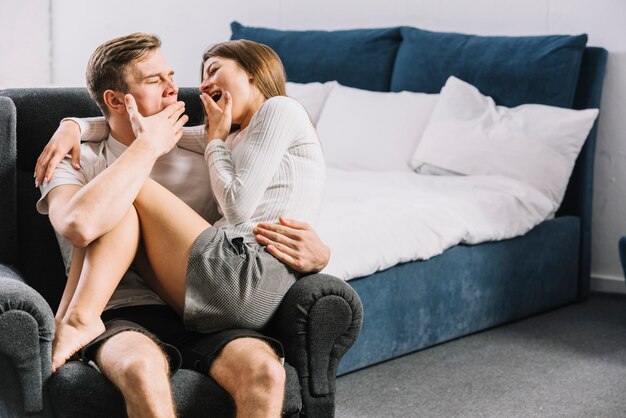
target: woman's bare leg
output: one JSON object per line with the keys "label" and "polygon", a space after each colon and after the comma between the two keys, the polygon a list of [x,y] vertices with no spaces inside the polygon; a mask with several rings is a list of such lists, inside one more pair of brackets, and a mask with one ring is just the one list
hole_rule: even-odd
{"label": "woman's bare leg", "polygon": [[132,206],[129,211],[118,225],[108,233],[95,240],[86,247],[82,268],[77,284],[62,320],[58,324],[52,350],[53,371],[61,366],[75,353],[106,330],[100,316],[117,286],[133,260],[138,246],[140,230],[136,210]]}
{"label": "woman's bare leg", "polygon": [[169,191],[149,178],[138,195],[133,207],[122,221],[113,230],[94,241],[87,247],[82,271],[75,291],[66,313],[57,330],[53,351],[53,370],[64,364],[69,357],[104,331],[104,327],[100,315],[121,279],[133,260],[139,241],[141,223],[141,235],[151,267],[154,271],[154,280],[148,280],[153,289],[176,310],[183,314],[187,265],[192,245],[198,236],[210,225],[192,209]]}
{"label": "woman's bare leg", "polygon": [[67,309],[71,301],[77,286],[80,276],[85,256],[86,248],[74,247],[72,251],[72,256],[70,268],[64,291],[55,316],[55,324],[57,328],[65,316]]}
{"label": "woman's bare leg", "polygon": [[180,199],[155,181],[148,179],[139,193],[134,203],[139,217],[143,244],[157,283],[152,283],[148,279],[148,284],[169,304],[181,315],[184,307],[187,266],[192,246],[198,236],[211,225]]}

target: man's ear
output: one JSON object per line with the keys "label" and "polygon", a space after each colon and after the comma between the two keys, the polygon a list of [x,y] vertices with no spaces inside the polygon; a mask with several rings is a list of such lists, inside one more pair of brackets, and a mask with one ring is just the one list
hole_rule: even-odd
{"label": "man's ear", "polygon": [[122,93],[111,90],[106,90],[103,94],[104,101],[110,112],[121,113],[127,112],[126,111],[125,103],[124,98],[124,94]]}

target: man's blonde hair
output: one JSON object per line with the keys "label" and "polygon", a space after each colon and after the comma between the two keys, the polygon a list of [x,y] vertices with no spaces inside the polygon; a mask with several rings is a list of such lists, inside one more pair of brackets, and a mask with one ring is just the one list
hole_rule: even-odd
{"label": "man's blonde hair", "polygon": [[99,46],[90,57],[87,68],[86,75],[87,87],[90,95],[96,102],[105,116],[108,116],[108,110],[104,100],[103,95],[106,90],[112,90],[127,93],[129,88],[126,79],[128,69],[133,62],[144,60],[149,54],[161,47],[161,42],[158,36],[144,33],[137,32],[129,35],[112,39]]}
{"label": "man's blonde hair", "polygon": [[233,60],[253,78],[253,82],[266,99],[276,96],[286,96],[286,77],[284,68],[280,59],[274,50],[267,46],[250,40],[241,39],[220,43],[208,48],[203,55],[202,66],[210,57],[219,57]]}

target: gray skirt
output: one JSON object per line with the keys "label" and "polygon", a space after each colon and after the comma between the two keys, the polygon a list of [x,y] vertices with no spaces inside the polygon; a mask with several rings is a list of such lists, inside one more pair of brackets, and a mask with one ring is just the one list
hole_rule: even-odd
{"label": "gray skirt", "polygon": [[259,329],[265,326],[279,305],[287,291],[300,275],[267,252],[263,246],[244,243],[242,238],[229,238],[223,230],[215,227],[210,227],[199,235],[193,245],[187,267],[185,301],[183,320],[187,329],[199,332],[210,333],[233,328]]}

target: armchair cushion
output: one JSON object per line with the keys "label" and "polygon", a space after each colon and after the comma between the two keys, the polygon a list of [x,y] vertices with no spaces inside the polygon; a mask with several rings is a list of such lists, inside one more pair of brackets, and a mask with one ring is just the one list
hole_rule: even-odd
{"label": "armchair cushion", "polygon": [[[72,361],[65,364],[51,377],[48,387],[55,416],[63,417],[82,417],[87,409],[91,418],[104,418],[126,416],[123,398],[119,390],[97,370],[81,362]],[[170,378],[178,416],[182,418],[202,418],[234,416],[234,406],[232,398],[212,379],[195,371],[187,369],[180,369]],[[284,404],[283,416],[297,416],[302,408],[300,388],[296,371],[286,363],[285,368],[287,381]]]}

